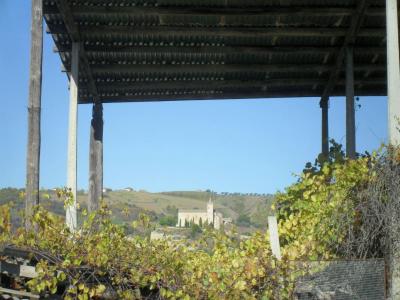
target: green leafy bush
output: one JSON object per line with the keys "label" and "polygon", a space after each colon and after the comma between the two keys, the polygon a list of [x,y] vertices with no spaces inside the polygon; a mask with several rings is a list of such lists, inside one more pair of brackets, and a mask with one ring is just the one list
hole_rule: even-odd
{"label": "green leafy bush", "polygon": [[[197,241],[180,241],[162,240],[152,241],[146,236],[126,236],[122,226],[111,223],[111,211],[103,204],[97,213],[88,214],[82,211],[83,224],[77,232],[71,232],[65,225],[63,219],[40,207],[36,207],[31,222],[33,229],[20,228],[14,232],[10,232],[7,207],[2,208],[2,222],[0,222],[0,241],[40,254],[48,259],[41,260],[37,266],[38,277],[33,279],[29,283],[30,290],[42,294],[59,293],[62,286],[66,289],[62,291],[64,299],[88,299],[111,293],[119,299],[291,299],[293,288],[294,274],[285,255],[281,261],[277,261],[271,253],[267,234],[256,233],[245,241],[240,241],[218,231],[206,229]],[[131,224],[134,229],[151,227],[149,218],[143,214]],[[65,198],[67,204],[71,202],[69,192],[59,194]]]}
{"label": "green leafy bush", "polygon": [[161,216],[159,220],[159,224],[162,226],[176,226],[177,222],[178,221],[177,216]]}
{"label": "green leafy bush", "polygon": [[346,238],[347,230],[355,221],[359,200],[356,196],[355,192],[368,185],[373,176],[370,171],[376,160],[376,155],[360,157],[354,160],[346,159],[340,145],[333,143],[329,159],[325,161],[316,161],[315,165],[307,164],[306,169],[298,178],[298,182],[290,186],[283,193],[278,193],[276,207],[279,223],[280,238],[284,253],[291,257],[305,256],[311,259],[328,259],[340,255],[340,248]]}
{"label": "green leafy bush", "polygon": [[[268,234],[257,232],[245,240],[240,240],[237,235],[213,230],[210,226],[200,227],[196,225],[191,227],[192,236],[202,232],[196,240],[173,241],[169,239],[151,241],[146,233],[127,236],[128,229],[112,222],[112,213],[104,203],[98,212],[90,214],[82,210],[82,225],[79,231],[72,232],[65,226],[63,218],[53,214],[42,207],[36,207],[30,222],[33,229],[20,228],[12,232],[10,224],[10,208],[6,205],[0,207],[0,243],[13,245],[47,257],[37,265],[38,277],[29,282],[29,289],[40,294],[62,292],[65,299],[88,299],[112,294],[120,299],[292,299],[295,280],[306,271],[299,265],[292,262],[307,259],[327,259],[344,255],[340,251],[349,238],[349,229],[355,235],[363,225],[363,213],[359,206],[366,204],[367,195],[357,196],[373,187],[377,194],[373,196],[383,202],[393,199],[398,200],[398,194],[387,190],[392,174],[396,173],[400,182],[399,152],[395,152],[395,159],[390,158],[385,172],[378,172],[377,163],[386,164],[388,159],[380,159],[376,154],[359,157],[355,160],[346,160],[340,145],[334,143],[329,158],[317,161],[314,165],[308,164],[296,183],[277,195],[276,207],[283,258],[279,262],[271,253]],[[150,217],[140,214],[130,226],[130,231],[148,233],[152,227]],[[63,190],[58,193],[67,206],[72,200],[69,191]],[[237,222],[250,223],[250,217],[242,213]],[[387,179],[381,184],[377,179],[378,174],[387,174]],[[367,215],[372,211],[366,210]]]}

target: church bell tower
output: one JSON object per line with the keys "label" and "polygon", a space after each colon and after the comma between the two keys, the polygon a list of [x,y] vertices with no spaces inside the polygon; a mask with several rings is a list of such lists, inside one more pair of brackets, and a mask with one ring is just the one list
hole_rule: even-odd
{"label": "church bell tower", "polygon": [[210,196],[210,198],[207,204],[207,220],[208,224],[214,223],[214,211],[213,202]]}

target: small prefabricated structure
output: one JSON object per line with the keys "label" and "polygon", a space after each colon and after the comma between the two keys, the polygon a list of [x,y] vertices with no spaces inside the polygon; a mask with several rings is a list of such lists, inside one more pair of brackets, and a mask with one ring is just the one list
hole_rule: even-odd
{"label": "small prefabricated structure", "polygon": [[[43,37],[42,28],[44,19],[69,80],[70,102],[68,141],[68,164],[67,185],[76,197],[77,141],[77,114],[79,105],[91,105],[93,109],[90,138],[89,210],[97,209],[103,188],[103,103],[220,99],[278,98],[299,97],[320,97],[321,117],[321,153],[326,156],[329,150],[329,96],[346,96],[346,149],[349,159],[355,156],[356,147],[354,97],[388,95],[388,117],[389,141],[395,145],[400,142],[397,120],[400,115],[400,85],[397,0],[157,0],[32,0],[32,30],[28,118],[28,142],[26,198],[26,214],[30,215],[33,207],[39,200],[40,126]],[[76,228],[76,206],[72,205],[67,212],[67,221],[72,230]],[[400,290],[400,278],[395,276],[393,286]]]}

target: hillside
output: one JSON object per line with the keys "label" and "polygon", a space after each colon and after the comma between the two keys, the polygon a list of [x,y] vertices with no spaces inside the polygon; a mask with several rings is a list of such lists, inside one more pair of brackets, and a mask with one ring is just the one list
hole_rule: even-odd
{"label": "hillside", "polygon": [[[164,216],[176,216],[178,209],[205,209],[206,204],[212,193],[205,191],[177,191],[157,193],[142,191],[115,190],[104,193],[104,199],[113,211],[115,222],[122,223],[128,222],[136,218],[139,213],[144,212],[150,215],[155,223]],[[266,226],[268,213],[274,197],[270,195],[265,195],[230,193],[223,194],[212,194],[216,210],[221,212],[226,217],[231,217],[245,231],[254,227],[258,228],[262,228]],[[6,189],[0,189],[0,205],[12,201],[15,203],[15,217],[14,224],[20,220],[16,212],[24,208],[23,189],[4,188]],[[41,190],[41,203],[48,208],[58,214],[63,214],[63,207],[54,190]],[[87,194],[82,191],[78,192],[78,201],[82,208],[86,206]]]}

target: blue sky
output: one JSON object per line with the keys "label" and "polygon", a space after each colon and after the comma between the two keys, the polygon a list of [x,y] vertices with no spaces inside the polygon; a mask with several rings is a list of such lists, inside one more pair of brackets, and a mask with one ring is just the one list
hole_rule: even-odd
{"label": "blue sky", "polygon": [[[313,161],[320,150],[320,137],[321,133],[319,99],[315,98],[299,99],[270,99],[111,104],[104,104],[104,182],[106,187],[119,188],[127,186],[152,191],[212,189],[216,191],[272,193],[295,181],[292,173],[300,173],[306,161]],[[25,168],[27,133],[27,107],[30,34],[30,1],[0,0],[0,33],[2,40],[0,47],[0,87],[1,93],[0,122],[0,187],[23,187],[25,183]],[[66,165],[68,102],[67,78],[61,71],[61,62],[57,54],[52,52],[53,43],[50,36],[45,35],[44,48],[42,107],[42,140],[41,187],[59,187],[66,184]],[[356,112],[357,148],[359,152],[375,150],[386,140],[387,106],[385,97],[364,97],[360,99],[361,108]],[[78,152],[78,188],[87,188],[88,174],[88,154],[91,107],[84,105],[79,107]],[[330,104],[330,137],[345,144],[345,119],[344,98],[333,98]]]}

